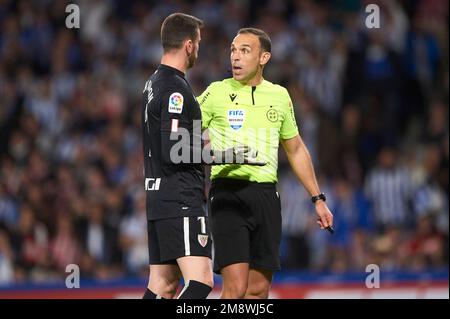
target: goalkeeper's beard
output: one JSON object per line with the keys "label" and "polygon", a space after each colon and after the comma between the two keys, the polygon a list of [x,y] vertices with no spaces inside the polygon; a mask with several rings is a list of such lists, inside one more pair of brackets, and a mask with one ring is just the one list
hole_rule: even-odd
{"label": "goalkeeper's beard", "polygon": [[192,68],[196,61],[196,57],[194,53],[194,52],[188,56],[188,64],[187,68],[189,69]]}

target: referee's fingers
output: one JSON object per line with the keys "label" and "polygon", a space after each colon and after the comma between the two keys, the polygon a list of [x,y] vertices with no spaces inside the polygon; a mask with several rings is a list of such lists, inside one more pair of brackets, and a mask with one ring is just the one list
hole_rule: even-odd
{"label": "referee's fingers", "polygon": [[333,217],[334,216],[330,215],[328,217],[328,223],[330,227],[333,226]]}
{"label": "referee's fingers", "polygon": [[331,226],[326,216],[320,216],[321,221],[322,225],[326,228],[326,227]]}
{"label": "referee's fingers", "polygon": [[327,214],[326,217],[328,224],[328,226],[331,226],[329,227],[333,226],[333,214],[332,216],[331,212]]}

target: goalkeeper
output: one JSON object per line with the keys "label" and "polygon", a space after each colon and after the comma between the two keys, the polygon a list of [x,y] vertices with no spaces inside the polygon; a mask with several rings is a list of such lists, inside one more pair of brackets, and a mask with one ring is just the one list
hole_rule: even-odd
{"label": "goalkeeper", "polygon": [[247,145],[259,153],[250,153],[255,160],[268,164],[264,166],[255,166],[230,164],[213,166],[211,174],[212,184],[209,196],[211,229],[215,247],[214,272],[221,273],[223,281],[222,298],[267,298],[272,279],[273,272],[280,269],[279,250],[281,235],[281,216],[280,197],[276,190],[279,142],[283,145],[292,168],[299,180],[311,195],[318,215],[318,223],[321,228],[332,227],[333,217],[325,202],[325,195],[321,193],[315,177],[313,166],[308,152],[298,132],[291,100],[286,89],[262,78],[263,69],[271,55],[271,41],[267,34],[261,30],[252,28],[240,29],[231,46],[231,62],[233,78],[210,84],[199,98],[202,114],[202,129],[209,129],[209,135],[213,149],[226,149],[235,145]]}

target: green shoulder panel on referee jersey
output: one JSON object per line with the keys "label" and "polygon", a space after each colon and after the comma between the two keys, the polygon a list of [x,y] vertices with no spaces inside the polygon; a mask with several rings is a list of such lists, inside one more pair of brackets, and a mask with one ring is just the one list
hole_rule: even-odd
{"label": "green shoulder panel on referee jersey", "polygon": [[265,80],[256,87],[244,86],[234,79],[230,78],[222,81],[214,82],[198,97],[202,112],[202,125],[204,129],[208,127],[212,149],[225,149],[242,143],[258,150],[258,159],[266,161],[267,165],[261,167],[245,165],[218,165],[212,167],[211,178],[215,179],[220,177],[240,179],[258,182],[277,182],[278,156],[279,139],[289,139],[296,136],[298,132],[292,102],[287,90],[283,87]]}

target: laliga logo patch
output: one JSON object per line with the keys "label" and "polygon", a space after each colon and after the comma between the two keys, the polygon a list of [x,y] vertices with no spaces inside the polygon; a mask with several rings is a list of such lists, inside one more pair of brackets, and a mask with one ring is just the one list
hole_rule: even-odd
{"label": "laliga logo patch", "polygon": [[239,130],[243,125],[243,124],[245,117],[245,111],[241,110],[229,110],[228,113],[228,120],[230,125],[232,129],[237,130]]}
{"label": "laliga logo patch", "polygon": [[208,239],[208,235],[203,235],[199,234],[198,237],[198,241],[201,246],[204,247],[207,245]]}
{"label": "laliga logo patch", "polygon": [[177,92],[173,93],[172,93],[169,98],[169,107],[168,112],[170,113],[174,113],[181,114],[183,109],[183,103],[184,99],[182,94]]}

